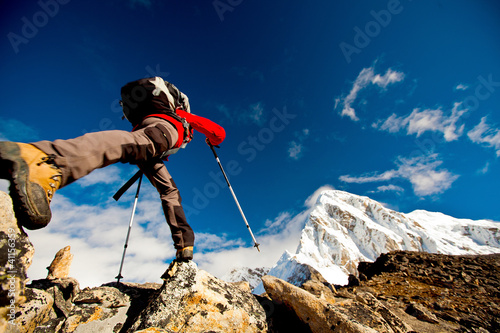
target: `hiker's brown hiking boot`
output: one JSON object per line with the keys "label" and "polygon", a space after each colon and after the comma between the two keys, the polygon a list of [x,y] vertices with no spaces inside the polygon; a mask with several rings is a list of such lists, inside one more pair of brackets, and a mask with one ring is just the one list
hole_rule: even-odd
{"label": "hiker's brown hiking boot", "polygon": [[190,247],[185,247],[181,249],[178,249],[176,253],[176,260],[179,261],[188,261],[193,259],[193,246],[188,246]]}
{"label": "hiker's brown hiking boot", "polygon": [[50,156],[32,145],[23,143],[7,142],[0,142],[0,177],[10,181],[10,194],[12,198],[16,217],[20,225],[32,230],[45,227],[51,220],[50,202],[56,190],[60,187],[61,181],[61,170],[54,164],[54,156]]}

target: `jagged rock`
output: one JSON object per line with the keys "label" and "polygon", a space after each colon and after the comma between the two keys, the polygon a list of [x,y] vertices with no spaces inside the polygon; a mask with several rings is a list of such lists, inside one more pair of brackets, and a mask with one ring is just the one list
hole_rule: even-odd
{"label": "jagged rock", "polygon": [[335,303],[335,296],[336,290],[335,292],[324,284],[316,280],[308,280],[300,287],[307,291],[319,298],[324,300],[331,304]]}
{"label": "jagged rock", "polygon": [[423,306],[424,305],[414,303],[410,303],[406,309],[405,312],[415,317],[420,320],[435,324],[439,323],[438,318]]}
{"label": "jagged rock", "polygon": [[123,326],[127,319],[127,312],[130,306],[130,297],[114,287],[102,286],[101,287],[89,288],[82,290],[74,300],[75,305],[73,309],[69,314],[67,319],[63,327],[63,332],[67,333],[72,332],[78,333],[95,332],[114,332],[118,330]]}
{"label": "jagged rock", "polygon": [[51,264],[48,268],[48,272],[47,279],[58,279],[65,278],[69,277],[69,273],[72,260],[73,256],[70,252],[70,246],[67,246],[57,252]]}
{"label": "jagged rock", "polygon": [[100,304],[104,307],[109,308],[117,308],[121,307],[126,306],[130,303],[130,298],[117,289],[112,287],[102,286],[101,287],[93,288],[92,289],[86,288],[75,298],[74,303],[77,304],[87,304],[96,303]]}
{"label": "jagged rock", "polygon": [[133,332],[150,328],[163,329],[169,332],[180,332],[184,333],[197,332],[265,332],[267,328],[265,312],[256,299],[251,293],[245,292],[231,284],[218,279],[204,271],[197,269],[195,262],[178,262],[174,261],[164,275],[165,282],[158,292],[152,296],[149,304],[139,316],[128,332]]}
{"label": "jagged rock", "polygon": [[26,301],[25,292],[25,286],[27,282],[27,269],[31,264],[34,253],[34,248],[23,228],[19,226],[15,217],[10,196],[6,193],[0,191],[0,331],[5,330],[11,317],[12,305],[19,306]]}
{"label": "jagged rock", "polygon": [[355,322],[342,313],[326,301],[319,299],[310,293],[287,282],[272,276],[267,275],[262,278],[265,290],[270,297],[278,303],[282,303],[292,310],[301,320],[309,326],[312,332],[327,332],[360,333],[377,332],[374,330]]}
{"label": "jagged rock", "polygon": [[47,279],[36,280],[31,283],[28,287],[43,290],[50,294],[54,300],[54,309],[57,315],[62,314],[66,319],[73,308],[73,302],[76,297],[80,291],[79,283],[76,279],[67,277],[68,278],[55,279],[51,280]]}
{"label": "jagged rock", "polygon": [[17,306],[15,318],[13,321],[14,325],[10,321],[6,333],[32,333],[36,328],[38,326],[50,319],[50,312],[51,312],[54,300],[47,292],[40,290],[26,288],[26,300],[24,303]]}
{"label": "jagged rock", "polygon": [[343,304],[335,307],[350,318],[364,325],[374,329],[378,332],[395,333],[404,333],[413,331],[412,327],[406,323],[380,302],[375,296],[368,292],[356,292],[354,299],[350,299],[346,302],[340,302]]}
{"label": "jagged rock", "polygon": [[229,282],[232,284],[245,292],[251,293],[252,291],[252,289],[249,283],[250,282],[244,281],[241,281],[237,282]]}

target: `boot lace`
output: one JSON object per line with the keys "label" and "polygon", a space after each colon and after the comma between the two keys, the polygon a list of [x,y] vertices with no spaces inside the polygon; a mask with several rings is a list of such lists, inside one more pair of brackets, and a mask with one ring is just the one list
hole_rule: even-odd
{"label": "boot lace", "polygon": [[53,154],[51,154],[41,158],[41,161],[37,163],[38,166],[44,163],[50,165],[51,168],[57,171],[58,172],[50,177],[54,182],[49,182],[49,187],[50,185],[51,189],[47,190],[47,195],[50,203],[55,192],[59,187],[62,181],[62,174],[60,170],[55,163],[55,157],[57,157]]}

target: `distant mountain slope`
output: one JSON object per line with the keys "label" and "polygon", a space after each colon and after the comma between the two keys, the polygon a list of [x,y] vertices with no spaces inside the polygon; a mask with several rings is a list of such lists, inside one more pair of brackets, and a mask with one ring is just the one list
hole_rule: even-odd
{"label": "distant mountain slope", "polygon": [[[303,282],[300,276],[304,271],[303,266],[308,265],[318,270],[329,283],[343,285],[347,284],[349,274],[357,274],[357,264],[362,261],[373,261],[381,254],[396,250],[420,251],[455,255],[500,253],[500,223],[495,221],[458,219],[439,213],[434,213],[421,210],[406,214],[400,213],[386,208],[380,203],[369,198],[335,190],[329,190],[322,193],[303,230],[299,244],[295,254],[286,251],[268,274],[275,276],[298,285]],[[264,292],[261,284],[254,291],[254,293]]]}

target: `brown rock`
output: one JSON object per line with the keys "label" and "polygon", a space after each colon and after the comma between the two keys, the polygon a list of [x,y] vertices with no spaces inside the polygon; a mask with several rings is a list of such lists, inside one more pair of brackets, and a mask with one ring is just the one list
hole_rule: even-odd
{"label": "brown rock", "polygon": [[27,275],[27,270],[31,264],[34,253],[34,248],[23,228],[19,226],[15,217],[10,196],[4,192],[0,192],[0,332],[6,330],[10,317],[12,308],[10,308],[11,304],[18,306],[22,305],[26,301],[25,292],[25,286],[28,280]]}
{"label": "brown rock", "polygon": [[31,333],[39,326],[50,319],[50,315],[54,301],[52,297],[47,292],[40,290],[26,288],[26,302],[16,307],[16,319],[10,322],[6,331],[8,333],[12,332]]}
{"label": "brown rock", "polygon": [[307,324],[310,328],[312,332],[342,332],[346,333],[355,332],[376,332],[375,330],[352,321],[333,306],[327,302],[316,297],[310,293],[282,280],[272,276],[266,275],[262,279],[266,292],[275,302],[284,304],[294,312],[301,321]]}
{"label": "brown rock", "polygon": [[195,263],[191,262],[173,262],[164,275],[165,283],[156,294],[151,296],[151,301],[134,322],[128,332],[134,332],[148,328],[164,329],[169,332],[180,332],[184,333],[199,332],[267,332],[267,327],[265,311],[252,294],[244,291],[230,283],[217,279],[203,270],[198,270]]}
{"label": "brown rock", "polygon": [[58,251],[55,256],[52,262],[48,268],[48,272],[47,279],[58,279],[65,278],[69,277],[69,273],[72,260],[73,256],[70,252],[70,246],[66,246]]}

